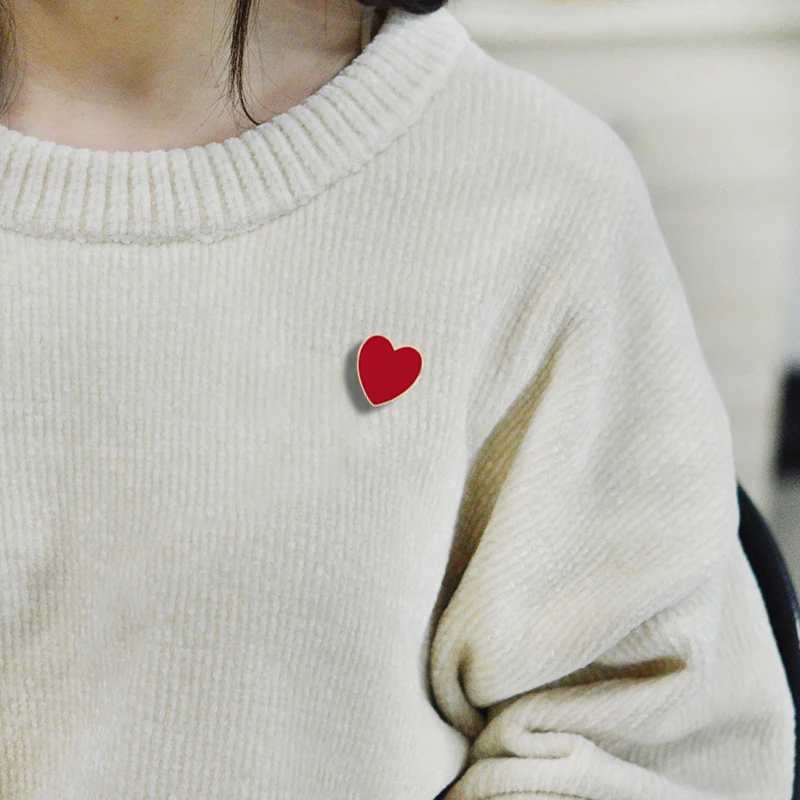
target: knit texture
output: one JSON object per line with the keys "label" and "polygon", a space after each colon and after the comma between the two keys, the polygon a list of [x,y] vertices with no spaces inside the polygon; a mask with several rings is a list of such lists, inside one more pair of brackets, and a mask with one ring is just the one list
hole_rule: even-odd
{"label": "knit texture", "polygon": [[[9,800],[791,800],[795,711],[763,602],[738,540],[736,478],[729,419],[700,348],[684,292],[633,157],[610,127],[542,80],[489,58],[446,7],[426,17],[393,10],[365,51],[310,99],[236,139],[187,149],[129,153],[75,149],[0,128],[0,798]],[[357,372],[359,347],[375,333],[419,351],[425,363],[415,384],[388,404],[368,403]]]}

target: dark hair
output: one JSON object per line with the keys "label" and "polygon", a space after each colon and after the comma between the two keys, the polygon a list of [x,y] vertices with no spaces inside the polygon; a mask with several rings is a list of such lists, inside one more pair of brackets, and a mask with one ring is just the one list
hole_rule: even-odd
{"label": "dark hair", "polygon": [[[237,98],[244,113],[254,125],[261,124],[251,116],[247,109],[243,93],[243,62],[246,45],[250,12],[253,0],[236,0],[233,18],[230,52],[228,86],[229,99]],[[382,11],[398,8],[412,14],[421,15],[433,13],[447,4],[448,0],[356,0],[363,6],[376,8]],[[14,51],[14,33],[12,16],[5,0],[0,0],[0,79],[5,75]],[[11,97],[5,88],[0,113],[5,113]]]}

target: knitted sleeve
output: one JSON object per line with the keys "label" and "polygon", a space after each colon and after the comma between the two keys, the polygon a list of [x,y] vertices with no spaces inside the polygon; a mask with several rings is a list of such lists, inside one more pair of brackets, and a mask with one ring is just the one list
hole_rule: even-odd
{"label": "knitted sleeve", "polygon": [[[453,548],[461,569],[435,630],[430,655],[430,680],[439,713],[470,740],[466,768],[440,797],[444,800],[791,800],[794,754],[794,707],[762,598],[738,539],[737,483],[728,416],[702,354],[685,295],[654,214],[645,182],[626,147],[617,139],[606,155],[612,182],[564,228],[570,235],[559,251],[564,259],[540,270],[496,341],[497,359],[478,396],[475,427],[482,431]],[[544,275],[563,268],[570,271],[557,282]]]}

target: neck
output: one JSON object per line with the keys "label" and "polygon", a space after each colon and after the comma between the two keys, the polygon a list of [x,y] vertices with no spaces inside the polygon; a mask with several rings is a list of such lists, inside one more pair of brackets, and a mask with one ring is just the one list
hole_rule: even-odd
{"label": "neck", "polygon": [[[91,3],[81,0],[11,0],[17,56],[6,85],[15,87],[7,111],[0,119],[2,124],[40,138],[92,149],[166,149],[223,140],[254,126],[227,97],[230,23],[212,0],[131,0],[121,5],[113,0]],[[354,0],[264,0],[252,10],[242,72],[249,113],[262,123],[300,103],[328,82],[361,52],[362,6]]]}

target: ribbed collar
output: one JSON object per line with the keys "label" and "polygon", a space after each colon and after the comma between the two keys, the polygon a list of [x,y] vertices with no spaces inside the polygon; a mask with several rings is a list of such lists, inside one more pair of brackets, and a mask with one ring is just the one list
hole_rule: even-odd
{"label": "ribbed collar", "polygon": [[377,35],[356,59],[308,99],[256,128],[222,142],[182,149],[131,152],[112,152],[70,147],[28,136],[0,125],[0,228],[34,236],[88,242],[156,243],[182,241],[212,242],[253,229],[304,204],[343,177],[355,173],[417,121],[432,97],[444,84],[459,55],[471,37],[446,7],[428,15],[415,15],[392,8]]}

